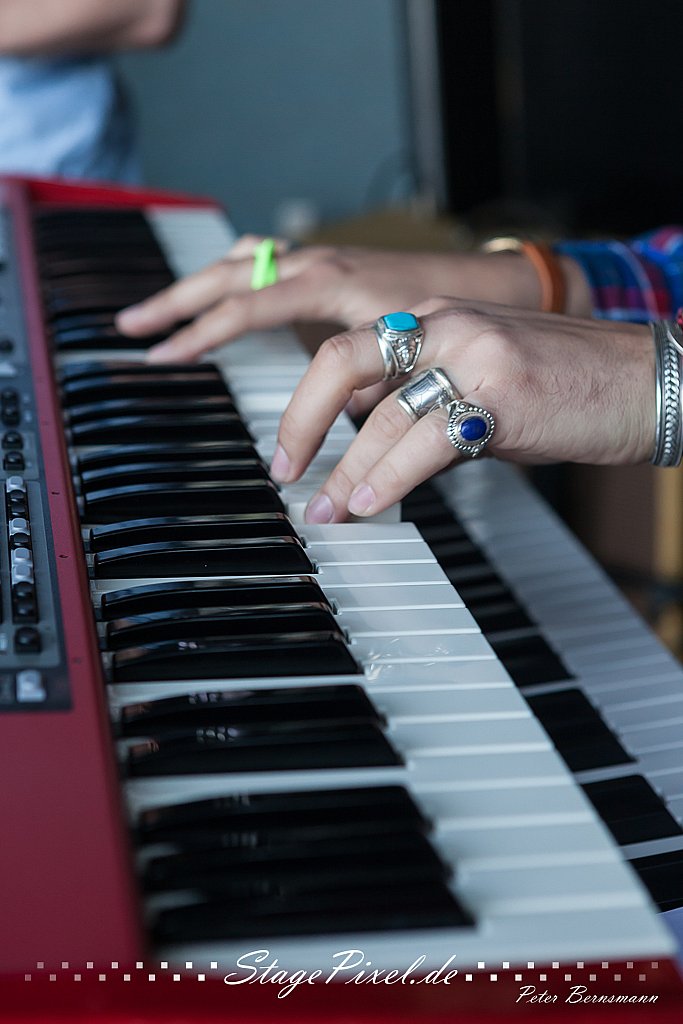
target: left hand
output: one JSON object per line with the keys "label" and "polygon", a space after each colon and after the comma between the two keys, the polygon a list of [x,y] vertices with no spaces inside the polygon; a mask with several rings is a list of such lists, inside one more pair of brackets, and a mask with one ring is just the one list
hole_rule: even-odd
{"label": "left hand", "polygon": [[[571,461],[598,464],[637,463],[648,459],[654,447],[655,413],[654,352],[648,327],[522,311],[511,307],[437,297],[409,310],[421,319],[425,338],[414,374],[434,366],[442,368],[465,401],[490,411],[497,425],[487,451],[503,459],[525,462]],[[413,423],[392,393],[377,405],[337,466],[307,508],[307,522],[341,522],[351,513],[365,517],[383,511],[430,476],[454,463],[459,456],[446,436],[447,411],[440,409]],[[277,481],[288,482],[299,479],[318,449],[331,425],[355,392],[379,382],[384,368],[373,328],[369,326],[332,337],[323,344],[297,388],[281,420],[277,449],[270,472]]]}

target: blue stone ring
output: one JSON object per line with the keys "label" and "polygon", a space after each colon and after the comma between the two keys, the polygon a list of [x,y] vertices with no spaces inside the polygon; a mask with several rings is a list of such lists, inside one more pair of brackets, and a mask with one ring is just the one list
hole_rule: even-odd
{"label": "blue stone ring", "polygon": [[412,313],[396,312],[383,316],[377,320],[374,327],[384,367],[384,380],[390,380],[410,374],[415,366],[422,346],[423,331],[419,321]]}
{"label": "blue stone ring", "polygon": [[449,417],[446,429],[448,438],[453,447],[463,454],[472,457],[478,456],[490,441],[495,428],[495,421],[492,415],[486,410],[457,398],[447,406]]}

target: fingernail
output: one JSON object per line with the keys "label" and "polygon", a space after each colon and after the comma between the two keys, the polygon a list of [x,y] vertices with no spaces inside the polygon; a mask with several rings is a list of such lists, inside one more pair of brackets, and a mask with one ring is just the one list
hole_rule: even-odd
{"label": "fingernail", "polygon": [[376,496],[372,488],[366,484],[360,484],[355,488],[350,497],[348,503],[348,508],[351,513],[355,515],[362,515],[368,512],[374,504],[376,500]]}
{"label": "fingernail", "polygon": [[117,314],[116,321],[118,324],[125,325],[134,326],[136,321],[140,319],[139,315],[142,309],[142,304],[135,304],[122,310]]}
{"label": "fingernail", "polygon": [[157,345],[159,346],[154,346],[148,350],[145,356],[145,361],[148,363],[166,363],[173,362],[173,355],[172,350],[168,349],[165,345]]}
{"label": "fingernail", "polygon": [[290,461],[285,451],[282,446],[278,444],[272,459],[270,469],[271,475],[276,481],[281,483],[286,481],[290,472]]}
{"label": "fingernail", "polygon": [[310,501],[305,513],[305,522],[311,524],[323,524],[330,523],[334,514],[334,507],[330,498],[324,494],[319,494]]}

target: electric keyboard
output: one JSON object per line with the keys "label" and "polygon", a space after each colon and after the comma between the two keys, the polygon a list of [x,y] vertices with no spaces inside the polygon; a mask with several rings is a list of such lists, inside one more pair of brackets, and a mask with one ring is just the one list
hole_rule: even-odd
{"label": "electric keyboard", "polygon": [[0,855],[8,888],[2,930],[3,972],[20,972],[40,962],[133,962],[146,955],[172,963],[232,963],[255,942],[306,971],[328,967],[336,950],[360,945],[377,970],[407,966],[424,950],[426,971],[457,953],[458,964],[641,960],[672,957],[677,946],[650,899],[671,912],[683,904],[681,748],[676,719],[683,695],[681,670],[517,473],[492,461],[464,466],[415,491],[404,504],[404,523],[393,509],[381,522],[304,526],[302,508],[354,435],[349,421],[338,421],[302,481],[278,490],[267,475],[279,418],[308,360],[288,331],[248,336],[193,366],[145,366],[143,352],[113,328],[113,311],[224,254],[233,237],[221,212],[209,204],[142,193],[6,181],[0,188],[0,412],[7,525],[2,549],[3,611],[0,734],[6,820],[16,824]]}

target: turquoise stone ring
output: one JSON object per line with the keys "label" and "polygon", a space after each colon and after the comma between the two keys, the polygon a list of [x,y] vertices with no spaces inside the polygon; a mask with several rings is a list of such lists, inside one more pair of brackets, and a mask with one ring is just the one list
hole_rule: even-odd
{"label": "turquoise stone ring", "polygon": [[420,353],[423,337],[423,331],[419,321],[413,314],[405,312],[394,312],[379,318],[374,326],[378,344],[383,361],[384,373],[383,380],[389,380],[408,375],[413,371]]}

